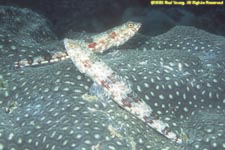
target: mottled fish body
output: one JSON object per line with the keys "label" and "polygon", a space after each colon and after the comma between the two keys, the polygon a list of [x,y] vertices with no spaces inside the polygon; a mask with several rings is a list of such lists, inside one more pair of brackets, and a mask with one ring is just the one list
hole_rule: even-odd
{"label": "mottled fish body", "polygon": [[[102,53],[107,50],[113,47],[117,47],[123,44],[133,37],[137,31],[138,31],[141,26],[141,24],[136,22],[129,21],[119,26],[117,26],[113,28],[99,34],[94,35],[90,37],[87,37],[82,40],[81,41],[81,45],[87,49],[88,49],[96,53]],[[58,51],[51,54],[52,53],[47,53],[42,56],[37,57],[33,58],[28,58],[15,62],[14,66],[17,68],[31,66],[43,65],[46,64],[53,63],[65,60],[69,58],[68,54],[64,51]]]}
{"label": "mottled fish body", "polygon": [[82,42],[66,39],[65,38],[64,42],[67,52],[77,68],[83,73],[92,79],[96,83],[103,88],[106,93],[120,106],[141,120],[147,123],[151,127],[168,138],[177,143],[182,143],[182,139],[180,137],[170,130],[168,125],[160,120],[157,115],[153,111],[151,107],[149,106],[133,92],[131,88],[123,81],[121,77],[108,66],[91,51],[82,46]]}

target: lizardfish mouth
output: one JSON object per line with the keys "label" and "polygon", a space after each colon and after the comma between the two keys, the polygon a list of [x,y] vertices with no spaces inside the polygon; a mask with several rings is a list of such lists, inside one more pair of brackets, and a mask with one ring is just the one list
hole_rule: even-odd
{"label": "lizardfish mouth", "polygon": [[137,23],[136,31],[137,29],[137,31],[141,28],[142,24],[141,23]]}
{"label": "lizardfish mouth", "polygon": [[135,25],[133,29],[135,32],[137,31],[141,28],[142,24],[138,22],[135,22]]}

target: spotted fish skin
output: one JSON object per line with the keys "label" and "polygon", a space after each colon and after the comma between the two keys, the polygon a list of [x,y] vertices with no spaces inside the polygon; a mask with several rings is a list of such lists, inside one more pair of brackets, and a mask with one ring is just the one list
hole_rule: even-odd
{"label": "spotted fish skin", "polygon": [[65,39],[64,43],[68,54],[74,63],[81,73],[83,73],[92,79],[96,83],[100,86],[102,86],[105,92],[120,106],[141,120],[147,123],[151,127],[168,138],[177,143],[182,143],[182,139],[176,134],[170,130],[168,125],[160,120],[157,115],[153,111],[151,107],[149,106],[133,92],[131,88],[126,84],[121,77],[108,66],[91,51],[80,45],[80,41],[76,41]]}
{"label": "spotted fish skin", "polygon": [[[126,42],[135,35],[135,34],[139,29],[141,27],[141,23],[134,22],[130,21],[127,22],[119,26],[117,26],[113,28],[99,34],[84,38],[81,43],[83,47],[97,53],[102,53],[110,48],[114,47],[118,47]],[[25,59],[15,62],[14,66],[17,68],[29,66],[34,66],[44,64],[54,63],[60,61],[62,61],[69,58],[68,54],[66,52],[58,51],[52,54],[47,52],[44,56],[41,56],[33,58],[29,58]]]}

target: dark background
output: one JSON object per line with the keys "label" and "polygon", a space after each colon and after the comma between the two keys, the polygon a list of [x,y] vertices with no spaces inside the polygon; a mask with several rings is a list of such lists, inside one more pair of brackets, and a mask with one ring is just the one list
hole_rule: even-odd
{"label": "dark background", "polygon": [[28,8],[46,17],[51,23],[56,34],[60,37],[64,37],[66,32],[67,33],[71,31],[76,32],[80,31],[95,32],[101,32],[107,29],[122,23],[128,20],[138,21],[143,24],[142,28],[140,32],[149,35],[154,36],[165,32],[177,25],[181,25],[192,26],[202,29],[215,34],[221,35],[225,36],[225,11],[224,6],[152,6],[149,4],[149,0],[0,0],[0,5],[13,6],[23,8]]}

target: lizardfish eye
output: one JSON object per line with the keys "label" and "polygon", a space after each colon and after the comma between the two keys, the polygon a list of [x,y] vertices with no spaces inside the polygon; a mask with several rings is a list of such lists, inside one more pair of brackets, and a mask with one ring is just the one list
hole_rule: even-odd
{"label": "lizardfish eye", "polygon": [[130,28],[133,28],[134,26],[134,24],[132,23],[128,23],[128,27]]}

